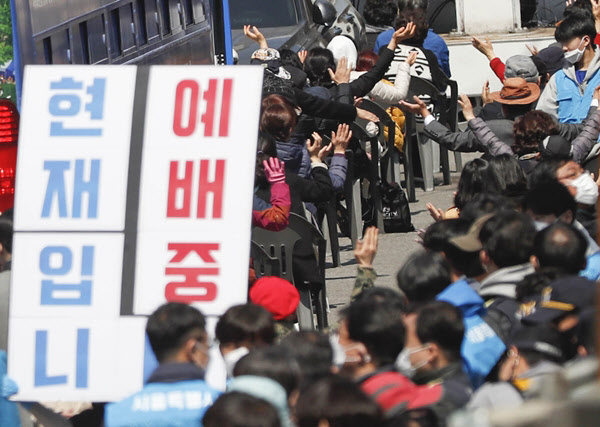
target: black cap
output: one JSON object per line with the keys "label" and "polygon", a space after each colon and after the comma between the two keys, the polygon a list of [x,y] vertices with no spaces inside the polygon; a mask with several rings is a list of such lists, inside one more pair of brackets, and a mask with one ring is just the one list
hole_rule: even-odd
{"label": "black cap", "polygon": [[568,61],[564,57],[564,52],[561,47],[552,45],[548,47],[541,50],[536,56],[538,58],[545,64],[546,70],[551,76],[559,70],[566,67],[570,65]]}
{"label": "black cap", "polygon": [[554,328],[548,325],[537,325],[533,326],[525,326],[520,328],[515,331],[509,340],[509,345],[513,345],[520,351],[532,351],[543,355],[555,361],[562,361],[564,356],[561,347],[561,338],[559,332]]}
{"label": "black cap", "polygon": [[522,321],[525,324],[540,324],[549,323],[559,319],[568,314],[576,314],[589,307],[595,304],[597,292],[597,283],[579,276],[566,276],[551,283],[548,287],[544,288],[538,299],[529,303],[525,303],[521,307]]}
{"label": "black cap", "polygon": [[563,137],[559,135],[552,135],[547,137],[542,141],[540,143],[539,148],[542,158],[568,158],[572,157],[571,152],[571,143]]}

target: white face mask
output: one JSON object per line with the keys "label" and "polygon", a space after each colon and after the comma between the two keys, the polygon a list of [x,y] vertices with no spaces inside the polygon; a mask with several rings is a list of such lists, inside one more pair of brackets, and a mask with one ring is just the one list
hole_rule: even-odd
{"label": "white face mask", "polygon": [[249,353],[249,350],[245,347],[242,346],[235,349],[226,354],[223,358],[224,358],[228,378],[232,378],[235,365],[244,356]]}
{"label": "white face mask", "polygon": [[587,205],[595,205],[597,201],[599,193],[597,184],[596,183],[589,173],[585,172],[580,175],[580,176],[570,182],[572,183],[568,184],[572,186],[576,189],[575,201],[579,203]]}
{"label": "white face mask", "polygon": [[581,46],[584,41],[584,39],[582,39],[577,49],[570,51],[564,52],[564,56],[567,61],[572,64],[575,64],[580,61],[583,56],[585,49],[581,49]]}
{"label": "white face mask", "polygon": [[408,377],[411,378],[416,374],[417,370],[427,364],[426,360],[423,361],[416,366],[412,364],[410,357],[413,354],[426,349],[429,348],[429,345],[424,345],[420,347],[411,348],[405,347],[400,353],[397,358],[395,363],[395,367],[402,373]]}

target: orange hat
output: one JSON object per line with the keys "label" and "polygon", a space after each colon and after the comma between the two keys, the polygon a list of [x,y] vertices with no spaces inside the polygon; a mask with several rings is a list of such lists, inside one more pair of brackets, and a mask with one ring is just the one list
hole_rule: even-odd
{"label": "orange hat", "polygon": [[536,83],[527,83],[525,79],[521,77],[512,77],[504,80],[504,84],[502,90],[498,92],[494,92],[490,94],[491,98],[495,101],[503,104],[524,105],[532,103],[538,99],[541,93],[540,88]]}
{"label": "orange hat", "polygon": [[300,297],[298,290],[289,282],[279,277],[264,277],[256,281],[251,288],[249,294],[250,300],[255,304],[262,306],[274,316],[275,320],[281,320],[294,313],[299,303]]}

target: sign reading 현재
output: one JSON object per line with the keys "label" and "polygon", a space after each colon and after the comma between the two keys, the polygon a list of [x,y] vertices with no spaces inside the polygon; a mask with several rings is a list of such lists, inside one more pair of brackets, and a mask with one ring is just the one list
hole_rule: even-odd
{"label": "sign reading \ud604\uc7ac", "polygon": [[231,305],[246,301],[254,163],[263,71],[257,67],[159,66],[139,69],[133,66],[30,66],[26,68],[17,171],[14,238],[10,305],[8,374],[20,385],[16,400],[64,400],[111,401],[121,399],[142,387],[145,343],[144,337],[145,317],[168,300],[194,304],[206,315],[219,315]]}

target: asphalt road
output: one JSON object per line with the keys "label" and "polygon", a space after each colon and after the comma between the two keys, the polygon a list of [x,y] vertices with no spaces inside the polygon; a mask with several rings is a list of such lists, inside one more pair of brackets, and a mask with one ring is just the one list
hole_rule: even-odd
{"label": "asphalt road", "polygon": [[[379,234],[378,252],[374,262],[374,267],[378,275],[376,285],[380,286],[396,288],[395,276],[410,255],[422,249],[417,240],[417,231],[409,233]],[[331,257],[329,251],[327,261],[329,268],[326,269],[327,295],[330,307],[329,320],[330,325],[337,323],[338,313],[349,301],[356,274],[356,262],[353,255],[353,249],[349,238],[340,238],[340,266],[335,268],[331,267]],[[433,221],[426,208],[426,203],[431,203],[437,207],[444,209],[452,206],[454,194],[459,177],[453,163],[453,155],[451,159],[452,181],[450,185],[440,185],[435,187],[434,191],[425,192],[417,186],[417,201],[410,204],[413,225],[416,230],[428,227]],[[469,160],[480,156],[473,154],[462,154],[463,164]],[[436,174],[436,183],[441,182],[441,174]]]}

